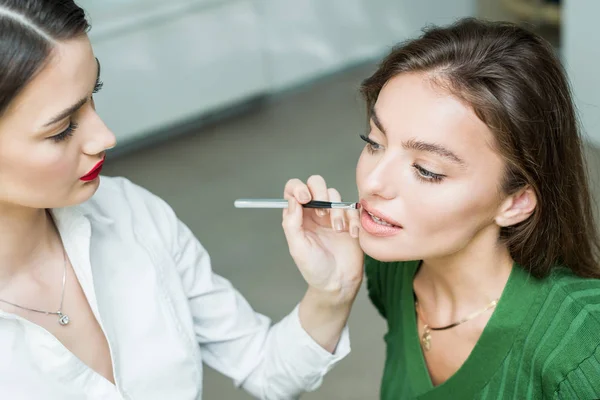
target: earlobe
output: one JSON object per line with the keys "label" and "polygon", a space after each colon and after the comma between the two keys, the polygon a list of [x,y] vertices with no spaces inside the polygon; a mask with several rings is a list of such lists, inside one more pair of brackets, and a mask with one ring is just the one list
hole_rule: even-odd
{"label": "earlobe", "polygon": [[537,205],[537,197],[534,190],[529,185],[516,193],[507,197],[500,207],[495,219],[496,224],[502,227],[506,227],[515,225],[528,219],[533,213]]}

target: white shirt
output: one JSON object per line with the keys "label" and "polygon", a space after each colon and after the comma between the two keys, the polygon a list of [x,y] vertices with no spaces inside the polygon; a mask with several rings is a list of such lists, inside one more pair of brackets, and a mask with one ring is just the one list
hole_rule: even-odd
{"label": "white shirt", "polygon": [[77,277],[95,315],[108,339],[116,386],[85,365],[46,330],[16,315],[0,312],[0,398],[13,400],[30,399],[100,399],[181,400],[202,398],[202,361],[228,376],[254,396],[264,399],[296,399],[302,392],[316,389],[327,372],[350,351],[348,333],[345,327],[335,354],[331,354],[318,345],[301,327],[297,309],[273,327],[268,318],[255,312],[228,281],[212,272],[209,256],[190,230],[178,220],[171,208],[162,200],[125,179],[103,177],[99,190],[92,199],[81,205],[52,211]]}

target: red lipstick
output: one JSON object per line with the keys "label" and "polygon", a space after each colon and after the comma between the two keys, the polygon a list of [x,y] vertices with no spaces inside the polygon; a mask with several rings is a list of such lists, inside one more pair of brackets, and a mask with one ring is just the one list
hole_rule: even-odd
{"label": "red lipstick", "polygon": [[80,178],[81,181],[88,182],[95,180],[99,175],[102,169],[105,160],[104,158],[96,164],[89,173]]}

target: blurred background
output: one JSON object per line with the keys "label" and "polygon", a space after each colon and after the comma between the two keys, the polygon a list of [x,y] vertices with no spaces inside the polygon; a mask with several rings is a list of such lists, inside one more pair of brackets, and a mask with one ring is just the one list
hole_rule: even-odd
{"label": "blurred background", "polygon": [[[349,200],[356,199],[354,169],[362,144],[357,136],[366,129],[365,112],[357,88],[393,44],[415,35],[426,24],[449,24],[459,17],[470,16],[519,22],[537,31],[553,43],[569,71],[587,140],[586,148],[596,195],[600,157],[600,74],[596,71],[600,56],[600,33],[595,27],[600,10],[600,0],[130,0],[78,0],[91,17],[93,29],[90,35],[101,63],[104,88],[95,100],[101,115],[116,134],[121,145],[110,154],[106,175],[124,176],[156,193],[170,203],[181,219],[189,225],[212,256],[214,270],[229,279],[257,310],[277,321],[291,311],[304,293],[305,285],[290,258],[281,228],[281,213],[276,210],[235,210],[232,202],[239,197],[281,197],[284,184],[289,178],[321,174]],[[308,399],[376,399],[383,366],[385,325],[367,299],[364,289],[359,295],[350,322],[353,353],[329,374],[320,391],[304,396]],[[207,369],[205,377],[205,398],[233,400],[251,398],[233,386],[231,381]]]}

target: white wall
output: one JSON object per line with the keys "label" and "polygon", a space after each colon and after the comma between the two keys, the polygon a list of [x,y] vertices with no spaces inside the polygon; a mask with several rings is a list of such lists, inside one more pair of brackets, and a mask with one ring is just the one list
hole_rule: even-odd
{"label": "white wall", "polygon": [[446,24],[461,16],[475,15],[475,0],[472,0],[303,0],[257,0],[256,4],[263,31],[263,41],[270,89],[277,90],[295,85],[322,73],[333,71],[349,63],[381,57],[392,45],[417,33],[427,23]]}
{"label": "white wall", "polygon": [[100,113],[115,132],[120,143],[139,139],[151,131],[227,105],[265,91],[266,85],[257,17],[251,1],[216,1],[204,0],[184,1],[142,0],[106,3],[95,0],[80,1],[91,16],[93,27],[90,35],[96,54],[102,65],[102,79],[105,84],[96,101]]}
{"label": "white wall", "polygon": [[565,0],[563,4],[563,12],[562,35],[563,58],[570,76],[577,106],[579,111],[584,131],[590,141],[600,147],[600,31],[598,27],[598,19],[600,15],[600,0]]}
{"label": "white wall", "polygon": [[78,0],[90,15],[93,26],[90,36],[102,65],[103,92],[96,97],[99,111],[122,143],[141,139],[151,131],[201,115],[256,95],[279,91],[357,62],[380,57],[395,43],[417,33],[422,26],[429,23],[449,23],[458,17],[476,14],[476,0],[170,0]]}

